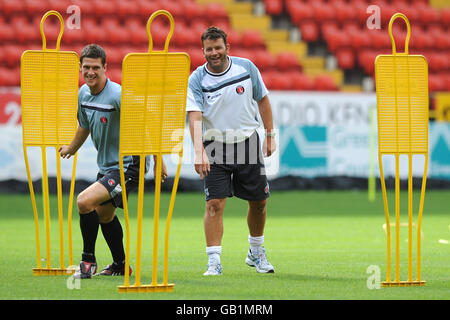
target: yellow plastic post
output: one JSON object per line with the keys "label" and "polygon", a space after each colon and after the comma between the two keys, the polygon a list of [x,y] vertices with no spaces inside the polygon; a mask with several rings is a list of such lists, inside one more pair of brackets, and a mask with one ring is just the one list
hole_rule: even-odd
{"label": "yellow plastic post", "polygon": [[[409,55],[408,49],[411,32],[409,22],[405,15],[397,13],[392,16],[389,25],[389,34],[391,39],[393,55],[378,55],[375,62],[375,69],[377,100],[379,161],[382,191],[386,222],[387,246],[387,270],[386,281],[382,282],[383,287],[397,286],[424,285],[426,281],[421,281],[420,266],[421,228],[428,162],[428,121],[429,117],[428,94],[428,67],[426,59],[421,55]],[[408,277],[406,281],[400,281],[400,175],[400,154],[407,155],[409,167],[408,174]],[[413,155],[424,155],[425,161],[417,228],[417,275],[414,281],[412,277],[412,255],[413,197],[412,174]],[[391,279],[391,238],[389,212],[382,160],[383,155],[394,155],[395,159],[395,272],[394,282]],[[398,18],[402,18],[407,26],[407,34],[404,53],[397,53],[392,30],[393,22]]]}
{"label": "yellow plastic post", "polygon": [[[183,149],[187,88],[190,69],[190,57],[185,53],[176,53],[168,52],[169,42],[174,30],[174,21],[172,16],[168,11],[160,10],[153,13],[147,23],[147,31],[149,38],[149,48],[148,53],[133,53],[127,54],[123,61],[122,70],[122,89],[119,156],[120,162],[122,191],[126,232],[126,257],[125,270],[128,270],[130,263],[130,222],[123,169],[123,157],[132,155],[141,157],[138,196],[137,229],[137,243],[135,277],[135,283],[130,285],[129,274],[125,274],[124,285],[118,287],[118,292],[158,292],[173,291],[174,284],[168,283],[168,245],[170,225],[173,212],[180,172]],[[152,281],[149,285],[141,283],[142,228],[143,220],[144,181],[144,164],[146,155],[154,155],[157,159],[157,167],[155,181],[152,275]],[[163,283],[158,283],[158,246],[162,160],[164,154],[176,154],[180,157],[172,191],[166,223],[164,247]],[[165,15],[170,20],[170,31],[167,37],[162,51],[154,51],[152,38],[150,30],[152,21],[159,15]]]}
{"label": "yellow plastic post", "polygon": [[[43,43],[42,50],[28,50],[23,53],[21,59],[21,93],[23,148],[35,224],[37,257],[37,268],[33,268],[33,275],[65,275],[73,273],[73,269],[64,268],[64,245],[62,195],[60,155],[58,151],[61,145],[69,144],[76,132],[77,120],[79,57],[75,52],[59,51],[60,43],[64,29],[64,22],[62,16],[56,11],[47,11],[41,19],[40,28]],[[46,151],[46,147],[54,147],[56,151],[57,187],[60,259],[58,268],[52,268],[50,253],[50,211]],[[39,227],[39,219],[27,152],[28,146],[41,147],[42,165],[43,205],[46,239],[46,267],[42,268],[41,261]],[[44,31],[44,22],[51,14],[58,17],[61,26],[55,49],[47,49]],[[73,157],[73,168],[69,199],[68,224],[69,265],[73,265],[71,223],[72,215],[72,208],[77,156]]]}

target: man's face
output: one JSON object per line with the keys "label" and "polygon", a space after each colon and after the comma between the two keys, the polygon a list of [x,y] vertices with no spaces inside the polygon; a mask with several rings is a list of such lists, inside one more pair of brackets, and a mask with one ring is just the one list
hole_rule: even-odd
{"label": "man's face", "polygon": [[221,38],[217,39],[207,39],[203,41],[203,53],[208,65],[208,68],[215,73],[219,73],[224,71],[228,65],[228,61],[227,57],[229,48],[229,45],[224,43],[224,40]]}
{"label": "man's face", "polygon": [[106,64],[102,65],[101,58],[91,58],[85,57],[82,62],[81,69],[82,74],[85,82],[90,88],[95,88],[99,86],[105,77],[106,68]]}

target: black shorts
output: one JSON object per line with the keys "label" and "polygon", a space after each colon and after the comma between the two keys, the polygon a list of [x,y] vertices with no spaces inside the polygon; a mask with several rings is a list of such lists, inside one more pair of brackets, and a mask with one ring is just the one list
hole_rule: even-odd
{"label": "black shorts", "polygon": [[205,141],[204,146],[210,162],[210,171],[204,179],[204,189],[206,200],[223,198],[235,196],[242,199],[252,201],[263,200],[269,197],[270,193],[269,186],[265,172],[263,157],[261,152],[258,134],[255,132],[251,137],[242,142],[231,144],[226,144],[214,141]]}
{"label": "black shorts", "polygon": [[[108,171],[105,175],[98,173],[97,178],[97,182],[101,183],[108,191],[112,198],[104,202],[100,205],[111,203],[114,207],[123,209],[122,189],[121,184],[120,178],[120,174],[119,170]],[[130,192],[138,188],[138,183],[139,177],[135,174],[129,174],[125,173],[125,177],[126,193],[127,199]]]}

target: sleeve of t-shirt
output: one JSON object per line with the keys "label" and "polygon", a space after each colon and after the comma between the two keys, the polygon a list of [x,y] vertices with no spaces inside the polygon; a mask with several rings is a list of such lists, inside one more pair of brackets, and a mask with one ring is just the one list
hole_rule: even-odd
{"label": "sleeve of t-shirt", "polygon": [[78,100],[78,111],[77,116],[80,127],[84,128],[85,129],[89,129],[89,123],[86,115],[82,107],[81,106],[81,99],[83,92],[82,88],[79,89]]}
{"label": "sleeve of t-shirt", "polygon": [[255,101],[259,101],[263,98],[269,93],[265,85],[259,70],[258,69],[253,63],[253,62],[249,61],[249,71],[252,83],[253,91],[253,98]]}
{"label": "sleeve of t-shirt", "polygon": [[193,111],[198,111],[203,112],[203,104],[204,104],[201,84],[201,80],[198,72],[194,72],[189,78],[187,94],[186,108],[186,112]]}

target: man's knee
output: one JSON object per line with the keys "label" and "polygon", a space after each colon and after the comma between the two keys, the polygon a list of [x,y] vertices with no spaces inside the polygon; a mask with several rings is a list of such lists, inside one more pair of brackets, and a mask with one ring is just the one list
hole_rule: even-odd
{"label": "man's knee", "polygon": [[80,193],[77,198],[77,202],[78,210],[80,214],[85,214],[91,212],[95,209],[95,204],[92,203],[86,195],[87,194],[81,193]]}
{"label": "man's knee", "polygon": [[267,201],[265,198],[264,200],[254,201],[249,201],[249,206],[251,211],[257,213],[264,213],[266,208]]}
{"label": "man's knee", "polygon": [[211,216],[212,217],[222,213],[223,211],[225,202],[224,199],[210,199],[212,200],[208,200],[206,204],[206,209],[207,215]]}

